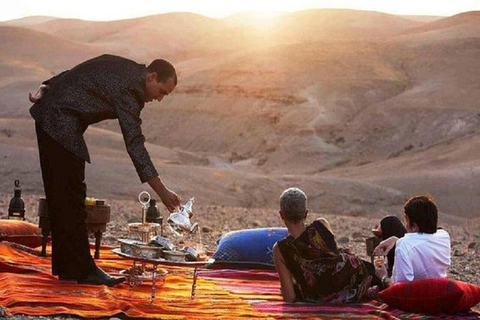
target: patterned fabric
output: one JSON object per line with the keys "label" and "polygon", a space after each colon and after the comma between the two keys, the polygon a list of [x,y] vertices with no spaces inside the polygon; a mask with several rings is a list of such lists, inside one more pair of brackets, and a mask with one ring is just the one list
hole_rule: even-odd
{"label": "patterned fabric", "polygon": [[242,258],[240,253],[232,247],[227,245],[226,245],[221,248],[221,249],[216,251],[214,257],[215,261],[241,261]]}
{"label": "patterned fabric", "polygon": [[31,115],[46,133],[65,148],[85,161],[90,163],[90,157],[83,136],[89,125],[108,119],[118,119],[127,149],[142,183],[158,175],[144,145],[146,139],[142,133],[140,113],[144,106],[145,96],[146,70],[145,65],[120,57],[109,55],[103,55],[87,61],[44,82],[51,87],[41,100],[33,105],[30,110]]}
{"label": "patterned fabric", "polygon": [[361,260],[348,250],[344,249],[338,249],[333,234],[318,220],[307,226],[305,231],[295,240],[291,235],[277,243],[288,268],[292,274],[297,298],[306,301],[329,303],[343,303],[359,301],[363,296],[370,283],[371,279],[365,266]]}
{"label": "patterned fabric", "polygon": [[[451,315],[442,315],[428,316],[423,314],[409,313],[396,309],[390,308],[384,303],[373,301],[367,303],[343,305],[324,305],[308,303],[284,303],[281,295],[277,272],[272,271],[248,270],[244,271],[232,270],[199,271],[198,276],[195,299],[191,300],[192,268],[171,267],[163,284],[157,282],[155,302],[150,304],[151,282],[144,281],[130,289],[127,282],[114,287],[82,285],[69,281],[61,281],[50,275],[50,258],[40,257],[40,251],[0,241],[0,313],[8,316],[12,315],[33,316],[50,316],[56,318],[82,317],[86,319],[115,317],[119,318],[164,319],[229,319],[344,319],[393,320],[398,319],[453,320],[480,319],[480,314],[477,310]],[[96,263],[110,274],[131,267],[131,261],[112,253],[111,247],[101,247],[101,258]],[[47,245],[47,253],[51,252],[51,247]]]}

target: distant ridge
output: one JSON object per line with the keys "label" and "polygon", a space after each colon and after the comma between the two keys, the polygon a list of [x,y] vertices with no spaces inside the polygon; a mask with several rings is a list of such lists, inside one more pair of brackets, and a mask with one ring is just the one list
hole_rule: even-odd
{"label": "distant ridge", "polygon": [[60,19],[60,18],[49,16],[30,16],[26,17],[17,19],[0,22],[0,25],[19,26],[29,26],[44,23],[48,21],[53,20]]}
{"label": "distant ridge", "polygon": [[425,32],[434,30],[438,30],[469,25],[470,26],[476,27],[480,28],[480,11],[472,11],[468,12],[461,13],[450,17],[445,17],[428,23],[420,27],[412,29],[411,32]]}

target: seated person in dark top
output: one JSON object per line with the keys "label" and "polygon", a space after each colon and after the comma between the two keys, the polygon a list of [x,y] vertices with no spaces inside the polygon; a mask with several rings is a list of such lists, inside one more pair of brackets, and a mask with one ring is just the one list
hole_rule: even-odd
{"label": "seated person in dark top", "polygon": [[[379,226],[374,230],[372,230],[375,235],[383,240],[385,240],[393,236],[400,238],[404,236],[407,231],[405,227],[401,221],[397,217],[392,215],[393,216],[387,216],[382,219]],[[387,268],[388,276],[391,277],[394,264],[395,249],[395,245],[387,254]]]}
{"label": "seated person in dark top", "polygon": [[284,301],[289,302],[303,301],[327,303],[337,303],[356,302],[363,298],[370,284],[371,278],[363,261],[347,250],[338,248],[331,228],[327,220],[321,218],[308,225],[304,224],[308,213],[307,197],[303,191],[297,188],[289,188],[283,192],[280,198],[280,214],[290,234],[284,239],[276,243],[273,248],[273,255],[275,264],[280,280],[282,293]]}

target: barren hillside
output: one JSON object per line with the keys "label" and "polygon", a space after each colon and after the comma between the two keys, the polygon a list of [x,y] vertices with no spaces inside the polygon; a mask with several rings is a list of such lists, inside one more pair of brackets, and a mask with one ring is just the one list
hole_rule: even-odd
{"label": "barren hillside", "polygon": [[[279,192],[289,186],[296,185],[308,192],[314,212],[352,215],[379,216],[399,211],[404,200],[415,193],[431,193],[437,200],[443,216],[451,222],[460,222],[459,217],[478,217],[480,204],[480,106],[480,61],[480,25],[475,12],[439,19],[416,19],[379,13],[348,10],[312,10],[276,16],[268,24],[247,22],[244,15],[219,20],[186,13],[159,15],[130,20],[98,22],[45,18],[19,20],[0,24],[0,149],[2,154],[0,192],[12,192],[14,179],[20,179],[26,193],[39,194],[42,190],[33,124],[28,112],[27,94],[46,78],[100,53],[120,54],[146,64],[158,56],[174,62],[179,75],[179,84],[175,92],[161,103],[148,104],[142,115],[148,149],[163,179],[185,199],[195,196],[199,204],[275,208]],[[116,199],[132,198],[147,186],[141,185],[127,154],[116,121],[109,121],[90,128],[86,136],[93,163],[87,167],[87,185],[91,196]]]}

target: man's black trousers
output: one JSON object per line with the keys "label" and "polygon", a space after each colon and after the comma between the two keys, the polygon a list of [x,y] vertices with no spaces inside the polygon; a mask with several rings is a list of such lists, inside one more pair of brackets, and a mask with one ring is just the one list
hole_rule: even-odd
{"label": "man's black trousers", "polygon": [[87,215],[85,201],[86,194],[85,173],[85,161],[67,150],[52,138],[36,124],[36,129],[41,167],[50,223],[52,240],[52,274],[64,279],[77,280],[82,279],[95,271],[95,263],[91,255],[86,224]]}

